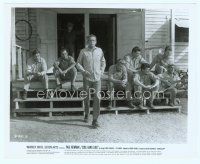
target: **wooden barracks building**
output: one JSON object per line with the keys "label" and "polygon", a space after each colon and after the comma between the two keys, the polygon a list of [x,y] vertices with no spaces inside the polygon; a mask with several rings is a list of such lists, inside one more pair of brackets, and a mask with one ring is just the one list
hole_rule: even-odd
{"label": "wooden barracks building", "polygon": [[115,63],[118,58],[123,58],[123,56],[130,52],[135,45],[141,47],[143,57],[149,62],[151,62],[153,57],[159,53],[167,45],[172,45],[172,54],[171,58],[177,67],[181,70],[187,71],[188,67],[189,21],[189,14],[188,10],[164,9],[89,9],[83,8],[79,9],[57,8],[16,8],[12,10],[12,61],[12,84],[13,90],[16,90],[23,86],[23,80],[26,63],[33,49],[39,49],[42,57],[46,60],[49,71],[50,73],[54,61],[60,56],[59,52],[62,42],[61,38],[63,33],[66,29],[66,25],[69,21],[74,24],[74,30],[79,33],[78,37],[75,44],[75,60],[77,59],[79,52],[85,45],[85,39],[88,34],[95,34],[97,37],[97,46],[101,47],[104,52],[107,65],[106,72],[110,66]]}

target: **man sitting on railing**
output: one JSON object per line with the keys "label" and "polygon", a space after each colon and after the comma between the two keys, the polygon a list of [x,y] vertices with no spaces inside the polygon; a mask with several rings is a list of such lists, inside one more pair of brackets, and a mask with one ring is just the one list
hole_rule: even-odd
{"label": "man sitting on railing", "polygon": [[61,56],[54,64],[54,69],[53,71],[56,78],[57,85],[57,89],[61,89],[62,88],[62,84],[68,81],[72,82],[71,83],[71,90],[76,90],[75,85],[75,81],[77,74],[77,69],[75,67],[76,64],[73,58],[74,57],[69,56],[69,51],[66,49],[62,49],[61,52]]}
{"label": "man sitting on railing", "polygon": [[34,50],[32,54],[33,55],[32,57],[28,59],[27,63],[27,67],[25,76],[24,81],[24,90],[23,97],[21,98],[26,99],[27,97],[27,92],[29,89],[31,81],[42,81],[43,84],[45,89],[45,92],[47,92],[48,88],[48,76],[46,75],[47,67],[45,60],[45,59],[40,56],[40,52],[38,50]]}
{"label": "man sitting on railing", "polygon": [[110,96],[110,100],[109,104],[108,109],[111,109],[113,105],[112,104],[114,93],[113,90],[116,89],[124,89],[126,87],[127,79],[127,71],[125,65],[124,67],[125,61],[122,59],[118,59],[117,63],[114,65],[110,66],[109,70],[108,81],[108,87],[110,94],[111,92]]}

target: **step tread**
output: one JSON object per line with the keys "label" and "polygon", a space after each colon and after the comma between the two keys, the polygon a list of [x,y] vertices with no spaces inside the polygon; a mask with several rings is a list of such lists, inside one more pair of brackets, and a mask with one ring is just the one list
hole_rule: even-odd
{"label": "step tread", "polygon": [[[84,111],[83,108],[20,108],[13,111],[14,112],[42,112],[73,112]],[[130,110],[134,111],[139,110],[151,110],[150,108],[144,107],[142,109],[140,108],[136,108],[134,109],[126,107],[117,107],[115,108],[109,109],[105,108],[101,108],[101,111],[125,111]],[[178,109],[182,106],[173,106],[175,107],[167,106],[157,106],[153,109]],[[90,112],[91,111],[94,109],[90,108]]]}
{"label": "step tread", "polygon": [[78,97],[74,97],[72,98],[53,98],[47,99],[33,98],[28,98],[24,100],[25,99],[16,98],[15,97],[14,102],[34,102],[41,101],[39,102],[43,101],[47,102],[54,101],[80,101],[78,100],[82,101],[84,99],[79,97],[77,98]]}

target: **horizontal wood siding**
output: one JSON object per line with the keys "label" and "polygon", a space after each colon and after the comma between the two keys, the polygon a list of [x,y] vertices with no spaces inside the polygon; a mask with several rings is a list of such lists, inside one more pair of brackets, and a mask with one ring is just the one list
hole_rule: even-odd
{"label": "horizontal wood siding", "polygon": [[[174,43],[175,49],[174,47],[175,51],[174,62],[177,67],[182,70],[187,71],[188,67],[188,55],[189,55],[188,51],[189,43],[187,42],[176,42]],[[180,10],[174,10],[174,18],[177,19],[189,19],[189,11],[186,9],[182,9]]]}
{"label": "horizontal wood siding", "polygon": [[32,8],[30,9],[29,10],[29,22],[31,23],[32,29],[32,35],[29,41],[30,48],[30,52],[31,51],[36,48],[38,48],[37,46],[38,42],[37,33],[37,20],[36,9]]}
{"label": "horizontal wood siding", "polygon": [[[36,23],[37,25],[36,9],[32,8],[16,8],[15,12],[16,18],[15,16],[15,21],[22,20],[30,21],[28,22],[31,24],[32,30],[32,34],[30,39],[25,41],[22,41],[18,39],[16,39],[16,44],[20,46],[24,49],[32,51],[33,49],[37,48],[37,42],[38,44],[37,37],[37,30]],[[30,30],[28,30],[28,26],[24,26],[23,24],[16,24],[16,29],[15,31],[17,36],[22,37],[26,35],[30,34]]]}
{"label": "horizontal wood siding", "polygon": [[160,46],[164,45],[169,44],[170,39],[169,30],[170,25],[169,23],[169,19],[171,15],[171,14],[170,10],[162,9],[164,10],[145,10],[145,40],[146,44],[145,47]]}
{"label": "horizontal wood siding", "polygon": [[117,57],[120,58],[121,58],[128,53],[130,53],[132,49],[134,46],[138,46],[142,48],[143,44],[142,43],[143,39],[142,36],[143,38],[142,32],[143,34],[142,27],[142,12],[137,12],[139,13],[129,13],[117,14],[117,51],[118,53]]}
{"label": "horizontal wood siding", "polygon": [[[28,9],[26,8],[16,8],[15,13],[15,22],[19,20],[24,20],[28,21]],[[21,37],[25,36],[29,33],[28,28],[28,26],[24,24],[18,23],[17,22],[15,29],[15,33],[17,36],[21,38]],[[29,49],[29,41],[22,41],[16,38],[16,44],[20,46],[24,49]]]}
{"label": "horizontal wood siding", "polygon": [[[156,10],[152,9],[154,10],[145,10],[145,48],[158,47],[163,47],[166,45],[170,44],[170,24],[171,12],[168,8],[167,10],[165,9]],[[153,58],[160,52],[160,49],[158,48],[150,50],[146,50],[145,55],[146,60],[150,63],[151,63]]]}

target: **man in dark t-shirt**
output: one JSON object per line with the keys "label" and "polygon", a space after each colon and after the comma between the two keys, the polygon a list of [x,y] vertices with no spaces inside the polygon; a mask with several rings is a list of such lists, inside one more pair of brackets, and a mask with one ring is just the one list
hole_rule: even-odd
{"label": "man in dark t-shirt", "polygon": [[74,83],[75,85],[75,81],[77,74],[77,69],[75,67],[76,64],[73,58],[67,54],[69,53],[67,49],[62,49],[61,53],[61,57],[56,61],[55,61],[54,65],[54,69],[53,71],[56,79],[57,85],[57,89],[62,88],[62,84],[69,81],[71,82],[71,89],[74,90],[76,89]]}

